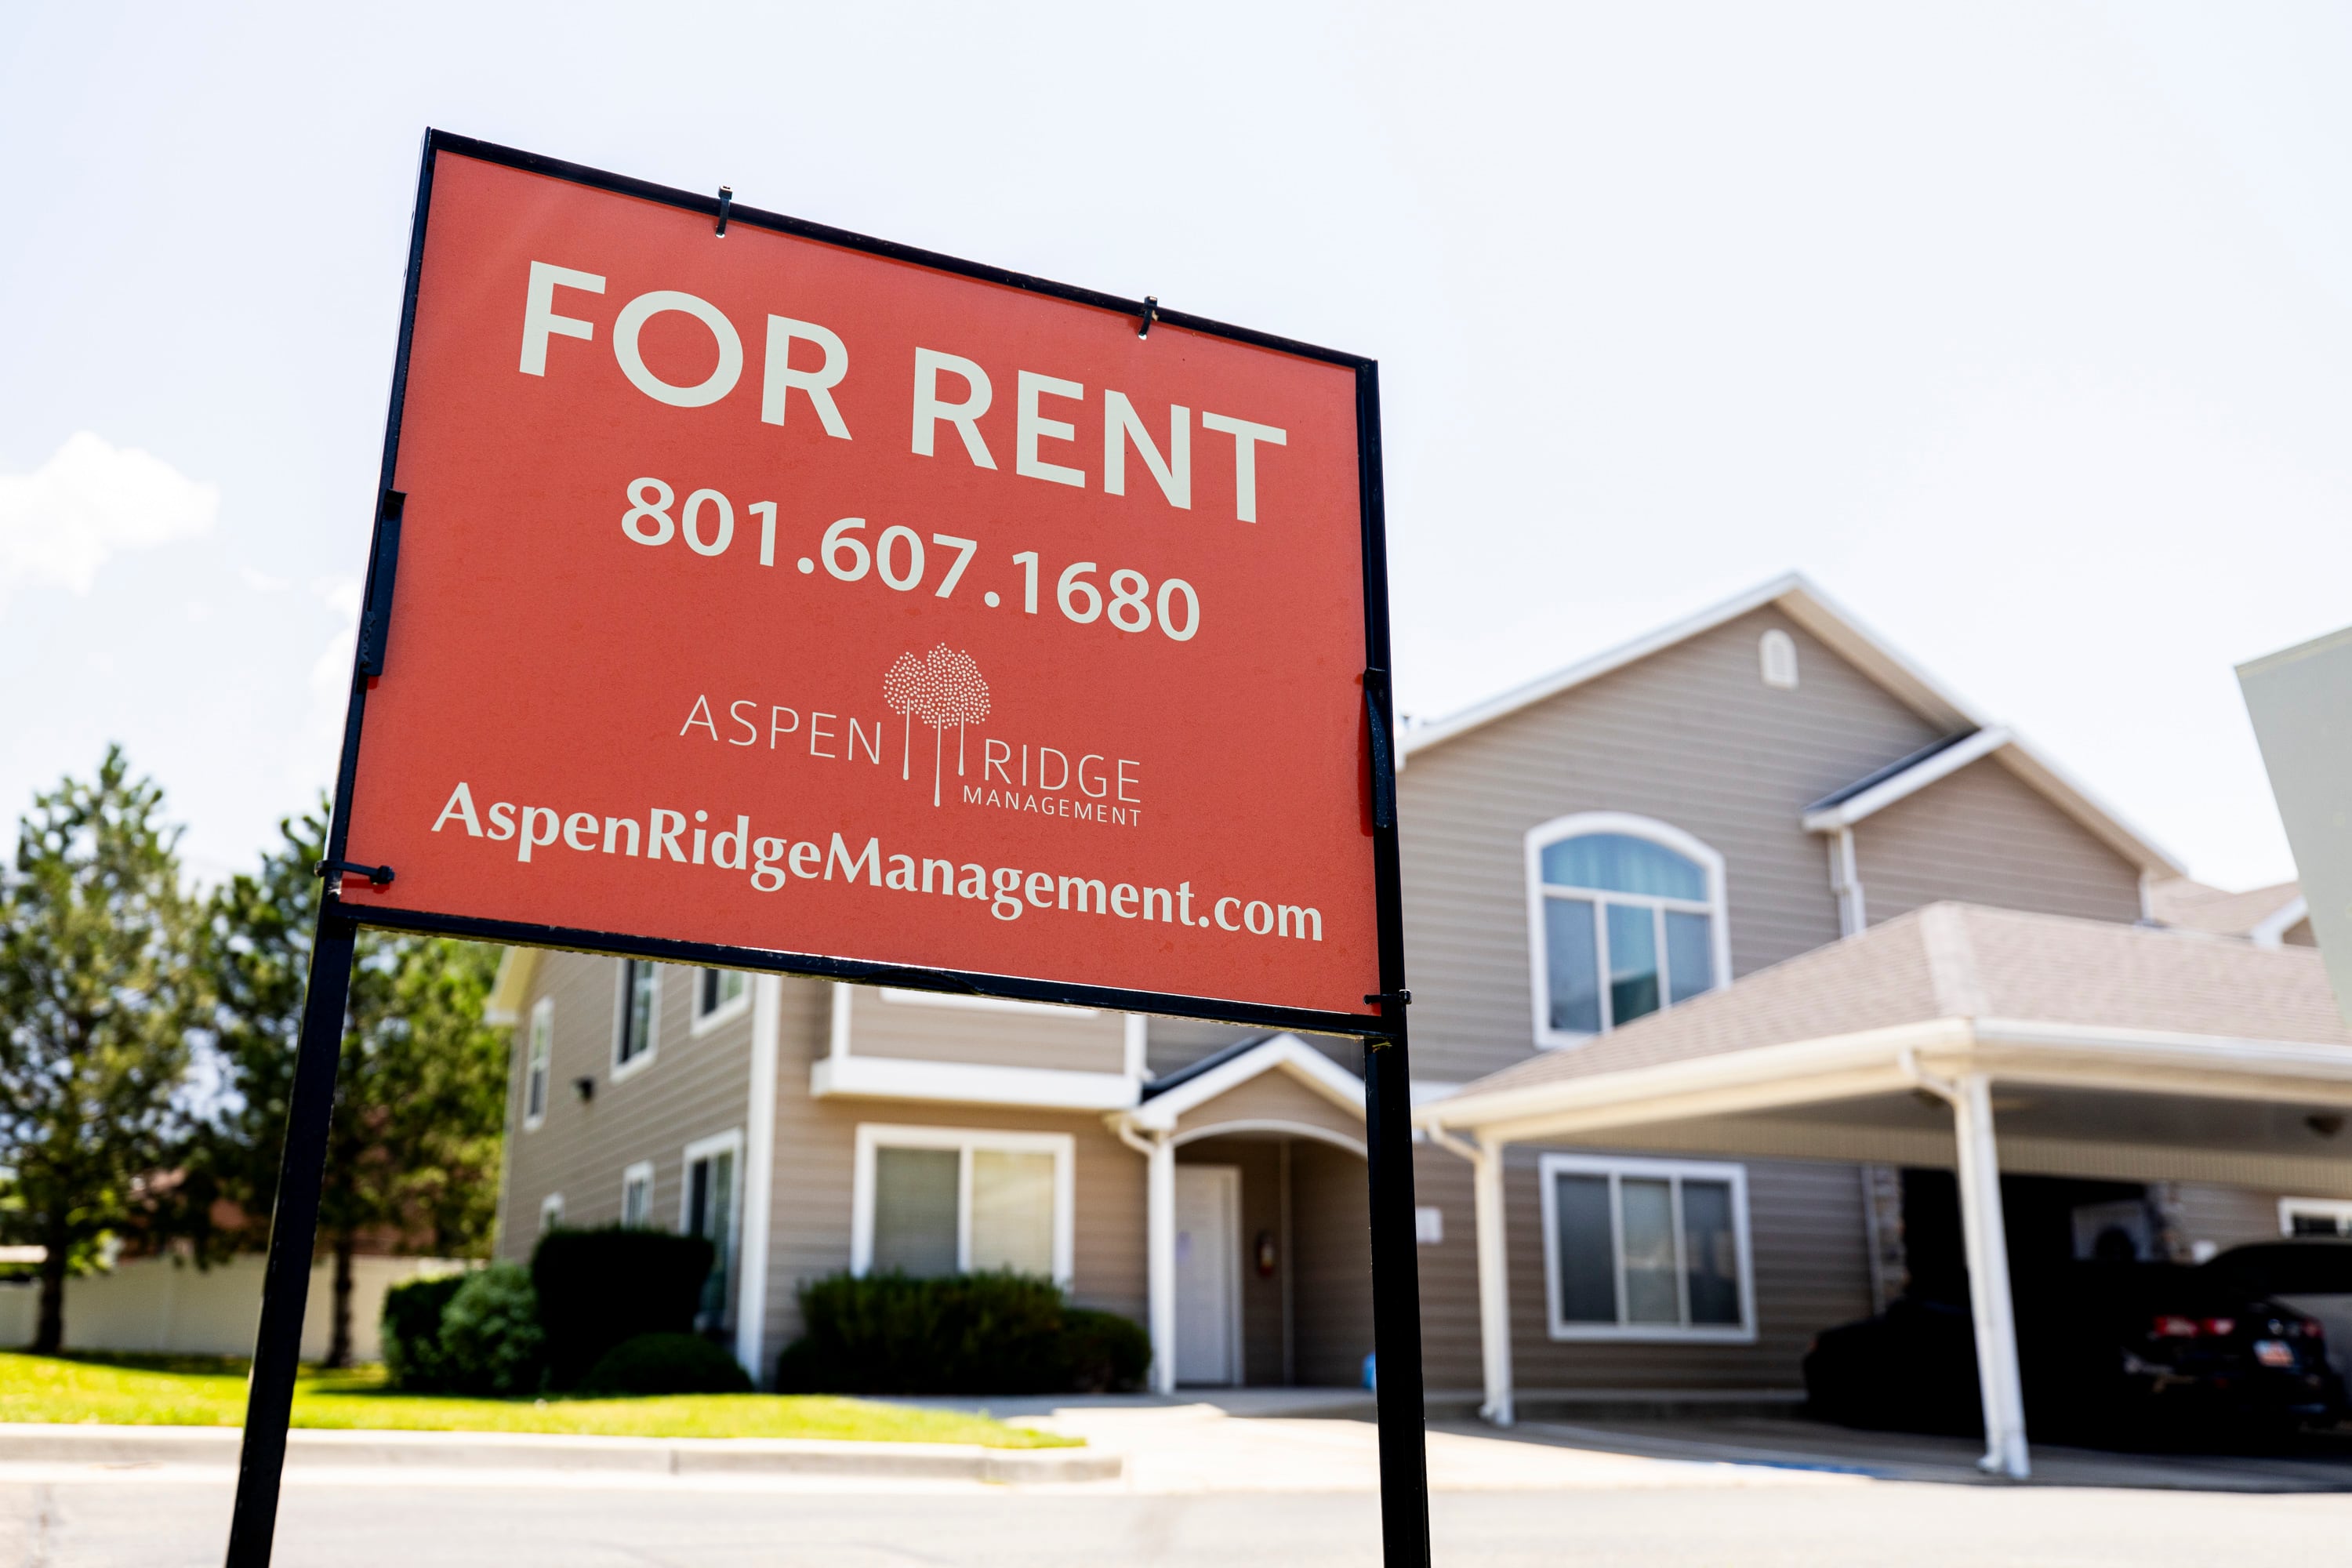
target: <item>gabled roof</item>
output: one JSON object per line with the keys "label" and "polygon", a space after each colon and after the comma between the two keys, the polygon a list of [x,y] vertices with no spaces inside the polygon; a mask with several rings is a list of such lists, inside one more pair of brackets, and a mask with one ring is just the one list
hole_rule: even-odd
{"label": "gabled roof", "polygon": [[2004,727],[1994,725],[1832,601],[1801,574],[1790,574],[1675,623],[1454,714],[1402,731],[1397,743],[1401,768],[1411,757],[1770,605],[1779,610],[1947,736],[1933,746],[1865,777],[1808,809],[1806,826],[1819,832],[1844,825],[1823,818],[1824,826],[1815,826],[1814,815],[1845,806],[1853,821],[1989,754],[2131,863],[2150,874],[2178,878],[2185,868],[2127,821]]}
{"label": "gabled roof", "polygon": [[1268,1071],[1280,1070],[1328,1100],[1360,1116],[1364,1114],[1364,1088],[1360,1079],[1291,1033],[1237,1042],[1189,1067],[1142,1086],[1140,1104],[1125,1118],[1145,1130],[1171,1131],[1181,1115]]}

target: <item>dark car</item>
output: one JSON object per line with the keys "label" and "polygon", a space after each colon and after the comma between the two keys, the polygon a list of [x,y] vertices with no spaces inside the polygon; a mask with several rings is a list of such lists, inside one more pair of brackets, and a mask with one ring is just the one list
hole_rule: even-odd
{"label": "dark car", "polygon": [[[2016,1292],[2017,1333],[2028,1424],[2042,1435],[2125,1444],[2266,1438],[2344,1417],[2345,1383],[2329,1362],[2325,1325],[2305,1297],[2352,1297],[2352,1246],[2300,1242],[2236,1249],[2201,1266],[2104,1261],[2072,1264]],[[1981,1432],[1973,1324],[1967,1305],[1904,1298],[1876,1316],[1824,1331],[1803,1363],[1811,1412],[1824,1418],[1861,1427],[1962,1434]]]}

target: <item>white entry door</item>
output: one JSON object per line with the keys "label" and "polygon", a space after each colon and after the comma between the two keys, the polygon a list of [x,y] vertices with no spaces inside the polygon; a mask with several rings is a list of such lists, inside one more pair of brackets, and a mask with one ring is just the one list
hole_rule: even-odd
{"label": "white entry door", "polygon": [[1175,1168],[1176,1372],[1180,1384],[1232,1385],[1240,1384],[1238,1226],[1240,1175],[1238,1167],[1180,1164]]}

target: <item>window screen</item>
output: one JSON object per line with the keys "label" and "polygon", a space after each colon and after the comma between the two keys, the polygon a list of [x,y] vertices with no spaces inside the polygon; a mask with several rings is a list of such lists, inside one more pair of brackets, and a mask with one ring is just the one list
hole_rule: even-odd
{"label": "window screen", "polygon": [[1613,1323],[1618,1318],[1610,1182],[1606,1175],[1558,1176],[1555,1190],[1561,1315],[1569,1322]]}
{"label": "window screen", "polygon": [[974,1270],[1007,1269],[1029,1275],[1050,1276],[1052,1272],[1055,1162],[1051,1153],[977,1149],[973,1152],[970,1267]]}
{"label": "window screen", "polygon": [[958,1270],[958,1216],[961,1155],[957,1150],[885,1148],[876,1150],[871,1267],[876,1272],[900,1271],[916,1277],[952,1274]]}

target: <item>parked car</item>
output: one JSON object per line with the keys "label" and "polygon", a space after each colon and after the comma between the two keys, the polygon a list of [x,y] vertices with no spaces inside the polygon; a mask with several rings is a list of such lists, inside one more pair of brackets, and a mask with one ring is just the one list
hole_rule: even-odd
{"label": "parked car", "polygon": [[[2044,1435],[2109,1443],[2263,1439],[2344,1418],[2345,1381],[2329,1361],[2326,1326],[2306,1298],[2352,1298],[2352,1245],[2292,1242],[2233,1249],[2201,1266],[2102,1261],[2070,1264],[2016,1291],[2019,1350],[2029,1426]],[[1966,1305],[1904,1298],[1878,1315],[1821,1333],[1803,1362],[1810,1411],[1824,1418],[1861,1427],[1959,1434],[1982,1430],[1973,1325]]]}

